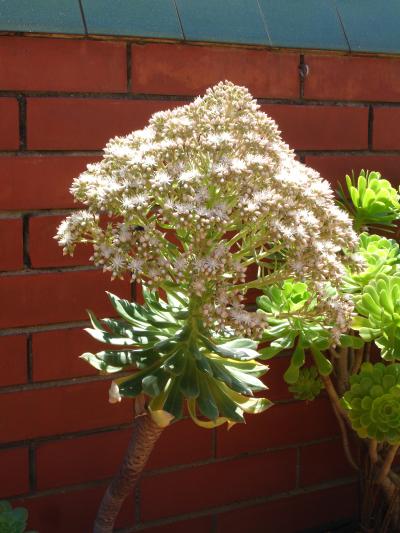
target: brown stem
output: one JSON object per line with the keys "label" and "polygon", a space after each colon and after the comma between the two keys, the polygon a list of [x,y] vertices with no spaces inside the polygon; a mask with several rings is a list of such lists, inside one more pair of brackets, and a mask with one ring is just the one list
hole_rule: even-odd
{"label": "brown stem", "polygon": [[339,395],[342,396],[348,388],[349,384],[348,361],[348,348],[342,347],[338,353],[337,368],[338,375],[337,376],[337,386]]}
{"label": "brown stem", "polygon": [[320,375],[330,400],[337,410],[346,421],[350,425],[347,413],[341,405],[336,391],[329,376],[324,376]]}
{"label": "brown stem", "polygon": [[94,527],[94,533],[112,533],[115,520],[122,505],[125,499],[138,480],[144,468],[152,450],[163,429],[157,425],[148,414],[145,412],[135,417],[133,427],[133,433],[124,459],[117,474],[114,477],[107,489],[99,508]]}
{"label": "brown stem", "polygon": [[399,445],[394,445],[392,446],[391,446],[386,456],[382,467],[377,480],[377,483],[382,484],[383,482],[387,477],[391,468],[394,459],[399,448]]}
{"label": "brown stem", "polygon": [[371,439],[369,445],[369,454],[371,462],[374,466],[378,461],[379,459],[378,452],[378,448],[377,450],[378,444],[376,439]]}
{"label": "brown stem", "polygon": [[364,353],[364,345],[363,347],[356,350],[355,353],[354,361],[351,370],[351,374],[353,374],[357,373],[360,368],[363,361]]}
{"label": "brown stem", "polygon": [[341,415],[334,404],[332,404],[333,411],[337,419],[340,428],[342,440],[342,445],[347,459],[352,468],[359,472],[359,469],[352,456],[349,444],[347,430]]}

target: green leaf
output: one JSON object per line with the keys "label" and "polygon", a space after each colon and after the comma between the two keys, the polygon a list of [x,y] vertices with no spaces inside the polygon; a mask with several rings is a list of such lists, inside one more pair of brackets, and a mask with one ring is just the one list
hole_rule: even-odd
{"label": "green leaf", "polygon": [[312,346],[311,345],[311,350],[313,354],[316,365],[319,373],[323,376],[327,376],[331,373],[333,369],[332,364],[319,350]]}
{"label": "green leaf", "polygon": [[163,407],[164,410],[174,416],[175,419],[178,420],[182,418],[183,414],[183,396],[180,389],[180,377],[176,377],[173,381],[167,397]]}
{"label": "green leaf", "polygon": [[359,337],[354,336],[352,335],[342,334],[340,337],[339,342],[341,346],[354,348],[355,349],[359,349],[363,347],[364,343],[364,341]]}
{"label": "green leaf", "polygon": [[211,420],[216,420],[219,415],[219,411],[213,395],[209,386],[208,379],[206,376],[199,376],[199,395],[196,402],[201,414],[205,417]]}
{"label": "green leaf", "polygon": [[198,380],[198,372],[196,367],[195,362],[192,358],[188,358],[185,370],[180,383],[180,388],[182,392],[186,398],[196,398],[199,396],[200,392]]}

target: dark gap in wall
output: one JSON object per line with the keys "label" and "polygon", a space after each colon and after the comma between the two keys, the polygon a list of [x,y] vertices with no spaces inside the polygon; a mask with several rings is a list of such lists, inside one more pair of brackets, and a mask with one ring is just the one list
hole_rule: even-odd
{"label": "dark gap in wall", "polygon": [[29,445],[29,483],[30,489],[33,493],[36,489],[36,444],[32,442]]}
{"label": "dark gap in wall", "polygon": [[300,488],[301,470],[301,449],[299,446],[296,450],[296,480],[295,485],[296,489]]}
{"label": "dark gap in wall", "polygon": [[132,56],[132,47],[130,43],[127,43],[126,47],[126,51],[127,71],[127,91],[131,93],[132,87],[132,74],[131,70]]}
{"label": "dark gap in wall", "polygon": [[186,40],[186,38],[182,22],[181,18],[176,2],[176,0],[173,0],[173,2],[176,12],[179,23],[183,38],[183,40]]}
{"label": "dark gap in wall", "polygon": [[373,149],[373,127],[374,113],[374,109],[372,105],[369,106],[368,115],[368,148],[371,152]]}
{"label": "dark gap in wall", "polygon": [[26,150],[26,112],[26,96],[18,94],[17,98],[19,106],[19,138],[20,150]]}
{"label": "dark gap in wall", "polygon": [[27,214],[22,217],[23,225],[23,262],[24,266],[26,269],[30,269],[32,265],[31,266],[31,262],[29,250],[29,226],[30,214]]}
{"label": "dark gap in wall", "polygon": [[83,10],[82,0],[78,0],[79,2],[79,6],[82,19],[83,24],[84,26],[84,30],[87,37],[88,34],[88,30],[86,21],[85,17],[84,8]]}
{"label": "dark gap in wall", "polygon": [[306,74],[307,67],[305,64],[304,59],[304,55],[302,54],[300,55],[299,70],[299,95],[300,99],[304,99],[304,82]]}
{"label": "dark gap in wall", "polygon": [[28,382],[32,384],[33,378],[33,366],[32,345],[32,334],[28,334],[27,339],[27,372]]}

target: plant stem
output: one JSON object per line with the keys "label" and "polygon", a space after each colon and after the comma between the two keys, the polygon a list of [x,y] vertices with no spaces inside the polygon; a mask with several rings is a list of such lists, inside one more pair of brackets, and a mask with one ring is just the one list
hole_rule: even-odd
{"label": "plant stem", "polygon": [[359,469],[352,456],[349,443],[347,431],[345,424],[341,415],[334,404],[332,404],[332,407],[340,428],[342,440],[342,445],[347,459],[352,468],[359,472]]}
{"label": "plant stem", "polygon": [[346,412],[340,403],[339,398],[335,389],[329,376],[320,375],[330,400],[333,405],[337,410],[340,414],[346,421],[349,425],[349,420]]}
{"label": "plant stem", "polygon": [[377,483],[382,484],[388,475],[392,465],[394,459],[399,448],[399,445],[392,445],[389,450],[386,456],[381,470],[378,477],[377,482]]}
{"label": "plant stem", "polygon": [[371,439],[369,445],[369,454],[371,462],[373,465],[377,463],[379,459],[377,448],[377,443],[376,439]]}
{"label": "plant stem", "polygon": [[145,411],[135,417],[133,425],[133,433],[124,459],[117,474],[114,477],[107,489],[99,508],[94,527],[93,533],[112,533],[115,521],[122,505],[125,499],[137,482],[146,464],[152,450],[163,429],[157,425]]}

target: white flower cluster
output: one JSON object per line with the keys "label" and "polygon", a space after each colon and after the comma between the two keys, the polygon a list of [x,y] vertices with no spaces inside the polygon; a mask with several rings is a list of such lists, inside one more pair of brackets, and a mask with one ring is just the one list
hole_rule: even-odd
{"label": "white flower cluster", "polygon": [[[102,161],[88,166],[87,171],[74,180],[71,190],[77,200],[86,205],[86,209],[75,213],[60,225],[57,237],[65,253],[72,253],[77,242],[91,242],[94,248],[93,261],[118,278],[128,271],[134,280],[165,289],[175,286],[189,295],[203,299],[205,320],[248,333],[262,327],[261,319],[243,310],[242,300],[249,286],[255,287],[290,276],[320,284],[327,281],[336,286],[344,271],[342,248],[352,250],[357,242],[349,218],[334,203],[330,186],[318,173],[296,161],[294,154],[282,140],[275,122],[260,110],[258,105],[245,88],[221,82],[192,103],[175,109],[154,114],[146,128],[123,137],[116,137],[107,144]],[[255,284],[246,282],[247,268],[256,263],[262,276]],[[335,312],[348,314],[348,306],[334,301]]]}

